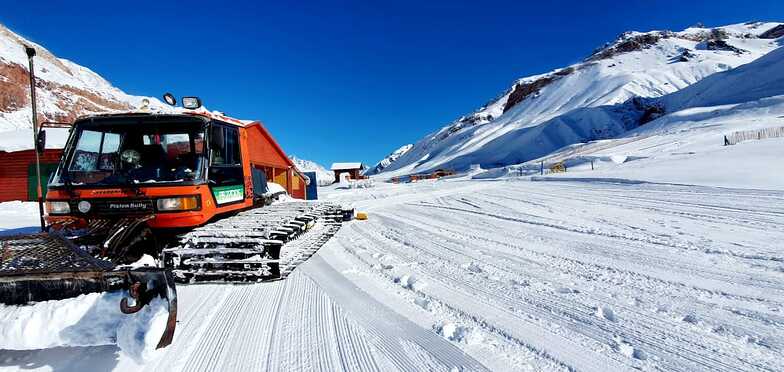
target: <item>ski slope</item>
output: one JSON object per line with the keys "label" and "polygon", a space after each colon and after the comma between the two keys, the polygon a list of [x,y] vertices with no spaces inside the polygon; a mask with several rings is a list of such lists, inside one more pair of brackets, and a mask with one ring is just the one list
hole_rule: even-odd
{"label": "ski slope", "polygon": [[784,253],[777,243],[784,239],[784,192],[644,183],[607,183],[591,181],[534,182],[524,179],[478,181],[459,179],[401,185],[379,184],[373,189],[350,190],[324,189],[323,199],[350,204],[370,214],[370,220],[349,223],[313,257],[284,281],[251,285],[199,285],[178,287],[181,313],[174,344],[146,361],[133,360],[114,347],[66,348],[35,351],[0,351],[0,370],[164,370],[169,371],[334,370],[562,370],[605,371],[624,370],[747,371],[784,369]]}

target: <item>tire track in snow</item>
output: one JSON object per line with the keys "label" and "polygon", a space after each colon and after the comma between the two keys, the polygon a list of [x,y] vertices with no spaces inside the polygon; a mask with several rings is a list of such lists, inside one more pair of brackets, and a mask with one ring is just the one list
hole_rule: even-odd
{"label": "tire track in snow", "polygon": [[[773,278],[763,278],[749,275],[748,271],[725,267],[714,269],[704,267],[687,261],[674,259],[672,252],[662,251],[662,244],[651,247],[645,244],[646,239],[643,237],[632,243],[620,245],[606,246],[583,242],[580,247],[574,249],[587,250],[586,254],[575,252],[582,260],[562,256],[548,255],[550,257],[583,264],[599,265],[590,261],[598,253],[604,255],[605,259],[612,260],[622,253],[626,256],[636,257],[640,260],[627,260],[627,265],[640,266],[639,262],[645,262],[646,266],[653,262],[660,262],[659,267],[666,268],[669,274],[677,268],[682,274],[689,274],[696,270],[703,274],[698,281],[688,283],[673,282],[661,276],[655,278],[646,273],[647,278],[679,285],[690,285],[696,288],[702,288],[705,284],[705,279],[712,280],[714,284],[705,290],[712,293],[726,290],[727,283],[741,284],[749,288],[765,288],[764,298],[780,298],[775,294],[780,291],[784,297],[780,281]],[[623,267],[618,266],[612,269],[625,271],[639,275],[650,270],[637,268],[632,272]],[[509,244],[486,238],[482,236],[472,236],[471,238],[497,244]],[[503,234],[504,232],[496,227],[494,231],[484,230],[489,236]],[[704,259],[705,252],[694,250],[687,250],[689,254],[702,254]],[[464,225],[466,229],[476,229],[476,219],[470,226]],[[764,299],[756,297],[741,296],[743,299],[760,300]],[[552,241],[561,240],[555,236],[549,236],[545,238]],[[452,220],[452,223],[460,224],[460,220]],[[598,240],[607,236],[597,235]],[[663,246],[664,249],[677,247]],[[520,222],[511,219],[510,223]],[[453,233],[460,234],[460,230]],[[537,216],[529,215],[535,219]]]}
{"label": "tire track in snow", "polygon": [[[560,334],[552,333],[540,324],[532,321],[526,316],[521,316],[509,310],[520,303],[510,304],[498,304],[493,302],[491,298],[497,298],[497,294],[490,293],[481,285],[471,285],[452,272],[442,272],[437,270],[444,261],[442,256],[427,262],[427,271],[420,271],[416,274],[428,285],[421,291],[427,296],[466,318],[474,320],[478,326],[491,333],[497,334],[546,358],[572,369],[595,371],[624,370],[619,363],[608,356],[597,354],[583,345],[578,344]],[[375,246],[392,249],[392,253],[410,262],[417,262],[418,256],[433,255],[421,246],[406,244],[410,248],[417,250],[417,255],[394,249],[392,245],[377,238],[371,232],[358,230],[359,237],[368,241],[366,248]],[[480,292],[491,299],[475,297]],[[431,287],[439,287],[431,293]],[[455,263],[452,267],[460,267]]]}
{"label": "tire track in snow", "polygon": [[[559,314],[580,323],[580,327],[571,327],[575,331],[585,333],[585,325],[598,328],[599,332],[591,332],[591,337],[608,344],[612,343],[614,335],[623,335],[635,345],[646,345],[648,353],[652,349],[662,350],[661,355],[677,355],[684,360],[702,364],[704,368],[714,370],[718,366],[723,366],[727,371],[738,367],[733,366],[718,358],[704,358],[706,360],[715,359],[707,363],[692,356],[710,354],[712,350],[700,344],[691,344],[701,349],[682,353],[676,348],[670,346],[665,343],[658,342],[657,338],[688,340],[688,334],[671,333],[672,329],[661,325],[662,319],[654,319],[646,314],[627,307],[615,306],[624,309],[627,314],[637,314],[634,325],[644,327],[645,331],[641,332],[634,328],[626,328],[620,327],[614,322],[603,322],[597,323],[594,309],[586,306],[574,307],[566,303],[559,302],[556,296],[554,301],[541,297],[529,304],[546,310],[539,315],[547,318],[549,314]],[[429,241],[449,252],[449,256],[443,256],[438,258],[447,262],[453,255],[465,255],[473,260],[478,258],[456,249],[450,249],[437,242],[442,240],[432,237],[426,237],[419,233],[414,235],[424,238],[419,240]],[[477,292],[482,292],[490,298],[506,299],[511,307],[520,300],[504,296],[503,292],[487,290],[483,285],[468,286]],[[702,343],[712,339],[714,344],[726,344],[725,340],[718,339],[714,334],[705,334]],[[745,368],[754,367],[764,370],[765,366],[757,365],[752,360],[745,360]],[[491,262],[484,262],[485,265],[490,266],[512,273],[514,271],[501,267]],[[591,301],[595,303],[609,303],[609,299],[598,298]],[[410,233],[398,233],[398,236],[390,239],[405,239]],[[571,323],[566,323],[566,327],[570,329]],[[420,229],[412,225],[412,229]],[[688,347],[681,344],[681,348]],[[413,243],[404,243],[409,246]],[[559,320],[553,319],[554,323]],[[606,334],[602,335],[603,330]]]}
{"label": "tire track in snow", "polygon": [[237,309],[240,313],[236,321],[232,326],[231,336],[223,352],[214,357],[219,360],[217,364],[220,370],[247,371],[261,371],[266,364],[271,341],[270,332],[274,328],[275,314],[280,307],[281,301],[286,292],[286,286],[276,283],[272,285],[253,285],[247,286],[248,294],[243,310]]}
{"label": "tire track in snow", "polygon": [[[686,250],[689,255],[697,255],[702,260],[716,258],[705,254],[730,256],[734,259],[743,260],[745,266],[729,265],[723,265],[713,270],[714,276],[719,277],[726,274],[732,277],[731,281],[724,279],[725,282],[735,282],[740,279],[744,282],[753,281],[755,286],[764,285],[774,291],[781,289],[780,282],[783,277],[780,263],[784,258],[780,252],[751,248],[767,239],[776,239],[784,234],[784,218],[777,221],[777,228],[773,229],[756,227],[733,234],[744,236],[760,236],[744,251],[737,251],[737,244],[723,241],[706,243],[674,238],[668,234],[664,240],[660,238],[664,232],[657,233],[629,225],[617,222],[617,219],[598,219],[594,216],[576,215],[572,211],[561,206],[559,214],[569,216],[569,220],[553,221],[552,224],[566,224],[591,218],[591,221],[598,220],[612,227],[643,235],[642,240],[653,240],[665,242],[661,247],[670,246],[674,248]],[[739,228],[739,221],[729,220],[735,224],[701,225],[695,236],[687,236],[694,233],[687,227],[674,226],[679,233],[692,240],[702,240],[704,236],[712,233],[711,229],[717,229],[722,230]],[[668,253],[668,260],[686,268],[690,264],[686,261],[675,259],[679,256]],[[504,195],[498,195],[493,192],[483,196],[482,201],[491,196],[507,200],[517,200]],[[514,201],[512,205],[507,204],[495,204],[516,215]],[[761,283],[759,273],[753,269],[763,268],[768,273],[761,273],[766,283]],[[626,211],[628,207],[615,206],[612,211]],[[525,214],[526,218],[539,219],[544,217]],[[669,209],[660,211],[666,213],[678,211]],[[597,210],[605,211],[605,208],[591,208]],[[671,222],[677,224],[684,221],[678,220]],[[650,212],[644,216],[652,216]],[[655,236],[645,238],[651,234]],[[595,204],[604,204],[600,202]]]}
{"label": "tire track in snow", "polygon": [[[407,267],[400,269],[409,271],[422,270],[420,276],[425,282],[432,277],[427,275],[440,268],[437,261],[447,261],[454,267],[455,263],[468,258],[449,261],[456,256],[446,248],[456,248],[459,244],[470,245],[470,236],[461,235],[459,230],[463,229],[471,234],[478,233],[477,224],[487,228],[485,233],[492,230],[492,225],[509,226],[517,222],[500,219],[495,216],[482,217],[475,212],[479,209],[472,205],[469,210],[472,214],[455,210],[432,208],[432,214],[425,207],[417,211],[407,210],[405,204],[411,204],[417,207],[423,200],[433,204],[459,205],[460,209],[466,210],[465,200],[480,207],[482,212],[491,212],[498,215],[507,215],[511,213],[494,213],[499,210],[514,209],[514,214],[527,211],[532,206],[520,207],[514,202],[505,202],[495,198],[497,194],[514,195],[523,195],[530,194],[534,201],[552,207],[548,209],[533,205],[533,210],[540,209],[549,210],[550,214],[563,213],[568,219],[548,221],[549,226],[528,225],[530,230],[538,231],[529,238],[537,238],[562,224],[569,228],[582,229],[582,226],[573,226],[576,216],[578,222],[587,221],[589,229],[597,223],[607,224],[611,231],[607,231],[603,228],[597,229],[598,234],[590,234],[590,230],[578,231],[574,234],[566,231],[562,234],[551,234],[560,238],[547,243],[566,245],[571,240],[573,244],[579,244],[590,238],[594,245],[584,250],[584,258],[576,262],[584,265],[599,264],[593,267],[584,266],[589,270],[584,280],[590,280],[590,274],[604,272],[611,274],[614,269],[602,264],[604,259],[612,258],[612,249],[616,247],[624,248],[617,252],[619,265],[634,262],[637,267],[619,271],[620,279],[633,281],[627,287],[620,287],[616,290],[610,290],[609,295],[634,296],[634,292],[627,292],[637,285],[632,277],[626,278],[625,275],[635,274],[641,271],[639,266],[649,263],[662,270],[660,283],[648,289],[646,296],[656,298],[656,286],[665,291],[661,302],[675,307],[692,305],[685,303],[678,303],[681,299],[685,301],[692,299],[701,310],[707,310],[711,305],[724,313],[697,314],[701,316],[719,315],[715,319],[729,322],[730,329],[737,323],[753,331],[773,336],[772,340],[747,339],[735,340],[723,333],[726,328],[723,324],[703,324],[703,319],[698,317],[698,323],[689,324],[694,320],[677,320],[682,324],[669,341],[675,346],[669,349],[674,352],[664,357],[676,360],[666,365],[674,368],[710,370],[717,369],[742,369],[778,370],[782,365],[782,361],[774,356],[780,355],[781,337],[775,332],[783,326],[777,319],[776,312],[782,309],[779,293],[783,290],[781,275],[776,271],[782,261],[776,261],[781,251],[769,248],[769,252],[762,252],[759,248],[735,250],[731,253],[703,250],[713,242],[697,240],[703,236],[712,237],[715,229],[747,226],[738,233],[746,237],[751,242],[762,242],[758,239],[754,239],[754,231],[760,231],[765,226],[758,223],[773,223],[770,235],[775,237],[776,231],[781,231],[782,224],[775,225],[778,220],[776,216],[770,215],[748,218],[738,209],[748,209],[750,213],[767,203],[772,203],[775,210],[783,199],[760,192],[745,191],[742,195],[761,195],[765,200],[736,208],[732,209],[744,201],[738,194],[725,197],[720,193],[705,193],[703,189],[695,188],[701,191],[693,193],[686,191],[693,189],[682,188],[675,191],[678,195],[675,202],[667,205],[663,204],[664,208],[656,208],[655,201],[642,201],[644,209],[636,209],[634,198],[628,198],[616,204],[608,202],[612,195],[598,196],[596,201],[589,199],[596,192],[626,192],[631,194],[639,191],[640,187],[618,187],[608,191],[606,186],[597,187],[591,184],[583,186],[556,187],[546,184],[533,185],[521,182],[519,186],[510,182],[495,182],[493,186],[479,190],[469,190],[457,185],[443,185],[445,191],[452,191],[448,194],[441,192],[435,196],[420,187],[411,187],[409,191],[417,197],[405,198],[398,198],[396,203],[388,203],[376,209],[371,221],[358,224],[363,232],[382,240],[367,240],[364,236],[356,238],[356,231],[346,232],[356,239],[343,245],[346,250],[365,264],[378,266],[367,271],[382,275],[389,275],[388,263],[395,263],[395,267],[399,267],[398,263],[384,260],[376,263],[366,252],[384,253],[393,258],[399,249],[410,254],[409,256],[401,255],[402,263]],[[660,217],[664,215],[674,216],[678,219],[670,219],[671,223],[693,219],[694,215],[712,219],[707,221],[711,228],[693,224],[686,226],[687,232],[697,234],[684,236],[685,239],[674,239],[670,236],[656,234],[660,229],[652,223],[639,225],[643,220],[634,218],[651,216]],[[704,275],[715,280],[713,290],[702,293],[687,286],[667,286],[666,275],[668,254],[678,270],[671,270],[676,276],[687,277],[689,268],[695,268],[694,276],[698,281]],[[434,224],[429,228],[431,233],[447,226],[438,236],[411,230],[403,229],[397,232],[409,244],[397,246],[393,242],[376,233],[389,231],[390,227],[374,223],[386,217],[398,219],[401,226],[423,226],[422,221],[430,217]],[[725,288],[742,282],[745,287],[754,286],[756,280],[760,291],[767,291],[766,300],[753,297],[725,297]],[[505,260],[500,269],[507,267],[511,269],[520,267],[512,261],[514,254],[500,257],[492,256],[498,252],[488,246],[494,243],[483,240],[478,250],[489,256],[471,256],[478,260]],[[627,224],[622,213],[616,213],[607,218],[601,219],[580,215],[580,210],[585,213],[595,208],[601,210],[608,207],[617,210],[633,210],[627,213],[631,218]],[[716,198],[708,203],[717,209],[700,210],[699,205],[678,205],[677,198],[692,198],[692,193],[697,198]],[[658,321],[658,314],[646,323],[641,324],[640,331],[644,333],[667,327],[672,323]],[[644,251],[656,250],[655,255],[649,256],[652,261],[647,261],[644,255],[620,257],[626,253],[633,252],[635,248]],[[571,273],[562,274],[560,268],[545,262],[546,268],[563,280],[568,280]],[[670,188],[661,188],[662,192],[642,190],[649,196],[667,198]],[[754,261],[767,266],[756,271],[752,267],[732,267],[737,262],[755,265]],[[457,272],[450,272],[451,276],[444,276],[444,282],[452,284],[461,277]],[[598,247],[604,250],[604,256],[596,256],[591,261],[590,250]],[[619,323],[624,324],[626,315],[626,307],[619,306],[621,313]],[[710,364],[691,364],[685,359],[703,360]],[[625,297],[610,299],[613,305],[617,307]],[[480,283],[476,288],[490,290],[496,287]],[[679,253],[687,253],[686,259],[679,263],[677,259]],[[655,342],[656,332],[642,335]],[[694,261],[702,255],[707,258],[705,263]],[[442,295],[439,299],[449,302],[450,296]],[[584,312],[580,316],[596,317],[597,315]],[[436,255],[431,259],[427,256],[428,250]],[[728,271],[726,276],[719,271],[725,267]],[[700,344],[706,334],[706,347]],[[471,294],[474,289],[464,289],[463,292]],[[770,247],[769,243],[762,243],[759,247]],[[601,295],[590,302],[602,300]],[[556,320],[555,326],[565,325]],[[406,262],[420,262],[420,264],[407,264]],[[675,210],[673,214],[667,213],[670,209]],[[422,244],[432,246],[423,249]],[[729,314],[736,311],[734,318]],[[616,233],[615,229],[620,229],[621,233]],[[717,267],[712,263],[719,261]],[[627,284],[620,281],[619,286]],[[422,290],[428,292],[428,286]],[[765,347],[774,347],[766,351]],[[636,316],[633,311],[629,316]],[[731,207],[722,209],[723,205]],[[603,237],[595,235],[611,235]],[[677,352],[685,355],[677,356]],[[669,226],[660,225],[665,229]],[[528,260],[527,265],[533,264]],[[493,268],[496,272],[500,268]],[[536,219],[543,218],[537,215]],[[681,345],[683,350],[678,350]],[[657,255],[659,261],[655,261]]]}
{"label": "tire track in snow", "polygon": [[[749,223],[748,214],[771,217],[779,217],[784,216],[784,212],[769,212],[752,209],[745,209],[717,206],[710,206],[718,211],[727,212],[741,215],[745,219],[731,218],[731,216],[711,214],[696,212],[702,210],[701,204],[679,200],[675,200],[631,197],[620,195],[620,191],[612,194],[607,194],[599,192],[591,192],[580,197],[572,193],[569,198],[574,201],[579,201],[589,204],[598,204],[620,208],[634,208],[649,212],[653,212],[697,219],[709,222],[723,223],[727,221],[745,224],[755,227],[759,224],[764,224],[768,228],[781,229],[781,225],[768,218],[753,220],[756,224]],[[563,198],[557,194],[538,191],[526,190],[527,195],[534,195],[548,199],[554,206]],[[523,202],[525,201],[496,193],[492,194],[497,197]],[[685,206],[689,205],[692,211],[676,210]],[[670,205],[670,209],[662,208],[661,204]],[[620,203],[619,200],[626,200]]]}
{"label": "tire track in snow", "polygon": [[[726,363],[719,359],[717,359],[712,362],[714,364],[705,364],[703,368],[711,369],[718,368],[724,368],[728,370],[731,370],[735,368]],[[646,336],[639,336],[639,332],[637,337],[644,337],[640,338],[634,337],[636,341],[642,344],[653,345],[657,345],[656,341]],[[679,355],[678,351],[663,344],[658,345],[666,351],[665,355],[666,354],[673,355]],[[413,234],[422,238],[418,240],[423,241],[434,242],[439,241],[431,237],[425,237],[420,234]],[[589,312],[583,311],[583,321],[587,320],[590,321],[594,316]],[[705,354],[709,350],[695,351],[695,355]],[[479,287],[473,287],[472,289],[479,291],[483,290],[480,285]],[[382,242],[376,242],[380,246],[390,246]],[[607,340],[607,338],[600,335],[598,335],[600,340],[602,339]],[[702,363],[699,358],[692,362]],[[710,360],[712,358],[704,358],[705,360],[703,362]],[[692,359],[687,354],[686,360]],[[409,259],[415,260],[415,257],[409,257]],[[408,243],[409,246],[413,246],[414,244]],[[449,253],[461,253],[453,251]],[[490,293],[486,293],[490,296],[493,295]],[[750,367],[750,365],[746,364],[746,367]],[[614,332],[618,332],[617,328]],[[405,234],[407,236],[411,234]],[[429,268],[433,268],[430,265]],[[439,257],[442,259],[444,257]]]}
{"label": "tire track in snow", "polygon": [[190,354],[190,358],[182,370],[189,371],[212,371],[217,370],[218,361],[227,343],[231,341],[232,334],[236,324],[236,320],[242,312],[246,311],[250,293],[249,286],[238,286],[236,287],[232,285],[227,292],[229,292],[228,298],[221,304],[216,315],[208,325],[207,329],[203,336],[196,340],[196,347]]}
{"label": "tire track in snow", "polygon": [[275,325],[275,336],[273,340],[266,370],[273,371],[307,370],[320,371],[386,371],[396,369],[387,356],[379,352],[371,344],[380,342],[365,328],[348,315],[342,304],[337,302],[308,276],[303,274],[302,265],[285,281],[289,287],[287,294],[283,299]]}
{"label": "tire track in snow", "polygon": [[[594,229],[560,225],[547,222],[537,221],[499,214],[443,205],[436,205],[428,203],[420,203],[416,204],[409,204],[415,206],[422,206],[432,208],[437,208],[480,215],[523,224],[550,228],[567,232],[593,236],[599,236],[621,240],[651,244],[667,247],[690,250],[694,250],[698,248],[679,242],[673,242],[658,238],[626,235]],[[740,252],[728,251],[725,253],[739,258],[748,259],[757,259],[780,262],[784,262],[784,257],[772,256],[749,255]]]}
{"label": "tire track in snow", "polygon": [[424,329],[374,300],[336,271],[317,254],[309,261],[301,266],[303,274],[308,276],[344,309],[345,313],[350,313],[351,319],[359,324],[369,337],[371,343],[398,369],[404,371],[418,370],[422,369],[421,361],[422,355],[418,355],[419,360],[410,358],[413,356],[401,347],[401,341],[416,344],[426,352],[429,361],[443,367],[436,369],[450,370],[455,369],[460,370],[483,371],[487,370],[484,366],[455,346],[430,331]]}
{"label": "tire track in snow", "polygon": [[333,304],[333,317],[332,322],[336,325],[335,329],[337,338],[344,341],[338,344],[338,351],[340,355],[341,365],[342,369],[346,371],[383,371],[373,357],[373,352],[370,346],[365,339],[361,337],[363,333],[343,315],[339,308]]}
{"label": "tire track in snow", "polygon": [[178,313],[178,321],[173,343],[164,350],[165,355],[154,364],[150,370],[173,371],[183,370],[183,367],[191,356],[196,345],[189,341],[201,338],[216,315],[220,306],[227,300],[228,292],[220,290],[216,287],[203,286],[199,288],[191,286],[187,287],[181,286],[178,290],[178,299],[179,309],[184,310]]}
{"label": "tire track in snow", "polygon": [[[412,215],[407,215],[408,220],[415,222],[420,226],[429,226],[432,232],[438,231],[442,239],[456,239],[460,241],[467,241],[474,240],[484,242],[489,246],[505,247],[521,252],[529,252],[542,257],[549,261],[532,261],[516,255],[498,250],[492,252],[493,257],[509,261],[520,267],[525,267],[525,272],[530,275],[532,271],[537,271],[539,267],[546,265],[559,268],[563,270],[575,265],[583,269],[575,271],[570,268],[570,274],[582,277],[584,281],[591,282],[596,280],[593,268],[614,273],[624,273],[636,279],[630,281],[630,285],[634,286],[637,293],[647,293],[649,288],[637,286],[638,282],[646,280],[660,282],[665,286],[657,286],[659,292],[652,295],[661,296],[661,288],[666,288],[667,291],[674,290],[678,292],[668,295],[692,299],[691,303],[710,311],[716,308],[716,303],[706,303],[692,293],[686,292],[697,288],[685,286],[679,282],[666,282],[660,279],[645,276],[641,277],[642,273],[626,270],[630,268],[645,271],[645,267],[636,263],[640,260],[633,254],[623,254],[618,257],[625,257],[628,261],[618,263],[612,267],[598,265],[591,260],[589,256],[576,255],[572,257],[564,257],[546,254],[507,242],[487,238],[482,235],[465,235],[464,231],[469,230],[469,226],[461,225],[460,219],[450,219],[449,216],[440,215],[435,217],[450,222],[450,228],[446,229],[444,225],[434,226]],[[764,342],[767,346],[779,350],[784,350],[784,343],[775,340],[776,332],[784,332],[784,318],[767,313],[766,317],[752,315],[748,318],[755,322],[751,324],[735,318],[732,325],[720,325],[720,327],[729,327],[734,328],[735,332],[769,340]],[[480,220],[474,220],[471,226],[473,234],[485,232],[487,236],[498,235],[500,239],[505,232],[496,228],[483,228]],[[691,273],[705,273],[704,269],[694,265]],[[735,307],[730,308],[722,307],[721,311],[734,313],[738,311]],[[713,317],[715,323],[721,324],[722,318]],[[516,236],[507,236],[512,241],[520,240]],[[602,251],[600,246],[592,246],[592,250]],[[727,277],[727,281],[737,281],[737,278]],[[756,283],[748,281],[747,285],[755,287]],[[669,267],[670,263],[666,262],[661,267]],[[754,314],[754,310],[747,310],[750,314]],[[607,259],[612,260],[612,256],[608,254]],[[780,302],[770,305],[780,306]],[[643,246],[639,250],[645,250]]]}

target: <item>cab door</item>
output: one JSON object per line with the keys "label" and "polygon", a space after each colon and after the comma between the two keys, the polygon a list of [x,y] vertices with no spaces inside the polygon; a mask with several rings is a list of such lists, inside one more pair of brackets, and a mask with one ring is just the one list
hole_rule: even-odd
{"label": "cab door", "polygon": [[217,122],[213,122],[210,127],[209,135],[210,151],[210,159],[208,175],[209,185],[217,206],[220,207],[237,203],[242,203],[245,199],[245,193],[244,176],[241,155],[239,132],[237,127]]}

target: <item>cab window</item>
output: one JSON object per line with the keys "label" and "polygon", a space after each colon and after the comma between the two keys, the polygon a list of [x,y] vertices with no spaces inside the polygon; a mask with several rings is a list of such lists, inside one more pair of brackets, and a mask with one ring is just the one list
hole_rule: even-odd
{"label": "cab window", "polygon": [[215,185],[230,185],[243,184],[243,180],[242,163],[238,128],[213,122],[210,132],[210,163],[209,180]]}
{"label": "cab window", "polygon": [[241,165],[239,135],[239,129],[220,125],[214,125],[211,132],[212,136],[212,164],[215,165],[222,166]]}

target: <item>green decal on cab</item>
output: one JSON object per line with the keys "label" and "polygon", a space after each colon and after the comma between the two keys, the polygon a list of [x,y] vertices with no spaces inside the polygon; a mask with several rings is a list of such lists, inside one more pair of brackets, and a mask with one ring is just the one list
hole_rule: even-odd
{"label": "green decal on cab", "polygon": [[227,186],[213,187],[212,191],[218,205],[228,203],[240,201],[244,199],[244,185],[234,185],[232,186]]}

